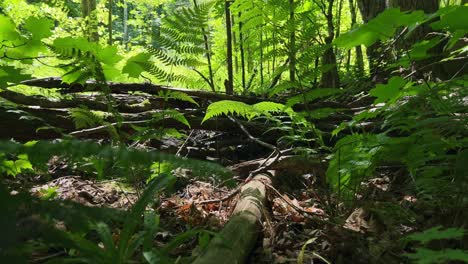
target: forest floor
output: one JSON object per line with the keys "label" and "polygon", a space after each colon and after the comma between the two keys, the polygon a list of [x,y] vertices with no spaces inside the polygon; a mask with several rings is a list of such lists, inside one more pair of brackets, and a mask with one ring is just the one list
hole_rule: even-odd
{"label": "forest floor", "polygon": [[[340,204],[334,209],[328,205],[337,203],[328,201],[335,198],[322,183],[324,175],[323,171],[318,164],[317,168],[301,174],[287,175],[287,170],[281,171],[277,179],[281,184],[268,187],[268,200],[263,219],[262,232],[249,259],[250,263],[329,263],[330,259],[334,263],[364,263],[373,258],[370,254],[381,254],[391,248],[392,238],[399,237],[413,228],[409,226],[401,226],[393,230],[385,230],[384,219],[376,219],[375,215],[367,210],[363,201],[370,197],[383,203],[387,200],[397,200],[407,205],[415,201],[413,197],[388,192],[391,184],[386,172],[361,184],[366,188],[356,197],[355,206],[351,208]],[[179,179],[176,192],[161,194],[158,206],[151,209],[159,211],[161,228],[155,237],[155,242],[159,244],[166,243],[179,234],[191,228],[201,228],[216,232],[220,230],[229,219],[239,197],[238,193],[228,199],[224,199],[234,190],[206,179],[197,179],[189,170],[179,169],[172,171]],[[91,207],[104,207],[127,210],[136,203],[142,188],[124,183],[120,179],[96,181],[94,175],[88,175],[69,167],[68,163],[56,157],[49,161],[48,176],[38,175],[34,177],[18,177],[10,184],[29,188],[30,192],[40,197],[71,200]],[[167,139],[159,143],[159,147],[173,153],[175,149],[180,153],[182,148],[191,149],[190,144],[185,144],[173,139]],[[189,256],[194,253],[197,244],[196,239],[179,247],[171,253],[175,256]],[[197,150],[203,149],[199,144],[198,148],[193,147],[189,156],[201,156]],[[262,158],[262,153],[250,153],[249,159]],[[40,259],[51,252],[38,253],[33,257]],[[344,216],[342,224],[337,224],[337,215]],[[375,242],[376,236],[385,240]],[[237,162],[246,161],[238,158]],[[199,142],[195,135],[193,140]]]}

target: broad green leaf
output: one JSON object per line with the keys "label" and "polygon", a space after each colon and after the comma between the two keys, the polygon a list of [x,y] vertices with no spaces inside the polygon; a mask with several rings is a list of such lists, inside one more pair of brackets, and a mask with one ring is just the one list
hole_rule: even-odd
{"label": "broad green leaf", "polygon": [[97,48],[99,48],[96,52],[96,56],[98,60],[102,63],[109,65],[113,65],[120,61],[123,57],[117,54],[117,47],[115,46],[109,46],[104,48],[100,47]]}
{"label": "broad green leaf", "polygon": [[22,69],[19,69],[12,66],[0,66],[0,88],[4,88],[6,87],[8,83],[18,83],[24,80],[32,79],[31,75],[21,73]]}
{"label": "broad green leaf", "polygon": [[349,49],[350,48],[360,45],[370,46],[379,40],[386,40],[394,36],[395,33],[398,28],[404,26],[410,26],[418,24],[424,21],[425,17],[423,11],[416,11],[409,13],[400,11],[399,9],[393,8],[386,10],[367,23],[341,35],[341,36],[334,40],[334,44],[340,47]]}
{"label": "broad green leaf", "polygon": [[399,77],[393,77],[389,80],[388,84],[379,84],[373,89],[368,92],[373,96],[378,98],[374,101],[374,105],[375,104],[381,103],[389,101],[391,102],[397,99],[400,94],[400,91],[402,87],[406,84],[406,82],[403,78]]}
{"label": "broad green leaf", "polygon": [[24,27],[27,30],[32,34],[32,38],[36,40],[40,40],[44,38],[50,37],[52,34],[51,30],[54,26],[53,21],[47,18],[43,18],[29,17],[26,21]]}
{"label": "broad green leaf", "polygon": [[13,41],[19,39],[20,37],[19,33],[16,30],[16,26],[10,18],[6,16],[2,15],[0,15],[0,41],[6,40],[11,41]]}
{"label": "broad green leaf", "polygon": [[450,7],[446,7],[439,10],[438,13],[442,15],[440,15],[440,20],[431,24],[432,28],[436,30],[447,29],[453,32],[457,30],[462,30],[466,32],[468,29],[468,6],[452,6]]}
{"label": "broad green leaf", "polygon": [[122,73],[126,73],[130,76],[128,77],[138,78],[143,71],[145,71],[144,67],[142,65],[149,62],[149,60],[151,56],[151,54],[145,52],[134,56],[128,59],[126,65],[122,68]]}

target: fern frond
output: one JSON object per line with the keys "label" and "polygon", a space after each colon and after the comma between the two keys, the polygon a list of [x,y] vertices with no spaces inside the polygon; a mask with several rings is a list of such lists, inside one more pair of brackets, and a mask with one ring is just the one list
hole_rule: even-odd
{"label": "fern frond", "polygon": [[163,95],[160,95],[166,99],[164,100],[171,99],[179,100],[192,103],[198,106],[200,105],[194,100],[194,99],[183,92],[173,91],[166,91]]}
{"label": "fern frond", "polygon": [[173,119],[185,125],[189,128],[191,127],[188,121],[183,114],[176,110],[172,109],[167,109],[160,112],[153,114],[153,120],[158,122],[165,119]]}
{"label": "fern frond", "polygon": [[273,102],[261,102],[253,105],[249,105],[238,101],[225,100],[213,103],[208,106],[205,117],[203,118],[202,123],[214,117],[222,115],[236,115],[245,118],[249,120],[257,116],[263,115],[268,116],[274,112],[285,112],[292,113],[292,110],[287,108],[282,104],[277,103]]}
{"label": "fern frond", "polygon": [[92,127],[102,124],[104,121],[101,117],[97,115],[86,107],[87,106],[82,106],[79,108],[72,108],[68,111],[70,116],[73,120],[77,129]]}

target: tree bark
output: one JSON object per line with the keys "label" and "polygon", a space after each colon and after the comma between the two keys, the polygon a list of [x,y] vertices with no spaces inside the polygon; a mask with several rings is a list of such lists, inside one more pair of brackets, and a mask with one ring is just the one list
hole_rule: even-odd
{"label": "tree bark", "polygon": [[226,60],[227,64],[228,78],[225,82],[225,88],[226,94],[231,95],[233,94],[233,75],[232,54],[232,25],[231,21],[230,0],[225,0],[225,19],[226,19],[227,49]]}
{"label": "tree bark", "polygon": [[96,11],[96,0],[81,0],[82,16],[85,19],[86,23],[86,35],[90,41],[95,42],[99,41],[98,26],[97,16]]}
{"label": "tree bark", "polygon": [[[418,0],[387,0],[388,8],[400,8],[401,11],[412,11],[421,10],[428,14],[437,12],[439,8],[439,0],[426,0],[422,1]],[[431,27],[427,23],[420,26],[412,32],[409,37],[396,43],[398,49],[409,49],[413,44],[426,38],[428,33],[432,31]]]}
{"label": "tree bark", "polygon": [[[364,73],[364,62],[362,48],[360,44],[358,47],[357,45],[355,49],[356,55],[356,66],[358,74],[360,74]],[[353,0],[349,0],[349,6],[351,18],[351,27],[353,27],[356,25],[357,21],[356,16],[357,18],[355,5]],[[351,51],[349,51],[348,56],[348,60],[350,60],[351,55]],[[351,62],[348,62],[348,66],[349,64]]]}
{"label": "tree bark", "polygon": [[111,45],[113,44],[113,31],[112,22],[113,24],[112,16],[112,12],[113,0],[109,0],[108,5],[108,32],[109,36],[108,44]]}
{"label": "tree bark", "polygon": [[[211,52],[210,45],[209,41],[208,36],[206,33],[205,28],[202,27],[201,29],[202,31],[204,42],[205,51],[205,55],[207,59],[207,65],[209,73],[208,82],[208,84],[213,92],[216,92],[214,82],[214,77],[212,68],[211,57]],[[194,5],[197,9],[198,7],[198,5],[196,0],[193,0]]]}
{"label": "tree bark", "polygon": [[127,21],[128,19],[128,3],[124,0],[123,1],[123,41],[122,41],[126,49],[128,48],[128,44],[129,38]]}
{"label": "tree bark", "polygon": [[205,252],[200,255],[193,263],[196,264],[216,264],[220,263],[231,264],[245,263],[246,260],[254,246],[262,227],[261,225],[264,211],[264,205],[266,201],[266,184],[272,184],[267,174],[259,174],[241,188],[240,199],[237,203],[233,213],[229,221],[220,233],[212,239]]}
{"label": "tree bark", "polygon": [[[363,20],[366,24],[370,20],[375,17],[386,9],[386,0],[357,0],[358,6]],[[369,63],[370,73],[373,77],[380,78],[376,75],[383,73],[383,67],[378,62],[380,57],[385,55],[381,54],[381,50],[382,46],[380,40],[367,48],[367,55]]]}
{"label": "tree bark", "polygon": [[328,35],[325,39],[325,43],[327,46],[327,48],[322,56],[322,65],[330,65],[330,69],[326,71],[322,71],[321,82],[321,87],[332,88],[336,88],[340,86],[340,83],[338,71],[338,67],[335,53],[333,49],[332,45],[335,35],[335,31],[333,17],[333,8],[334,0],[328,0],[327,10],[325,16],[327,21],[327,25]]}
{"label": "tree bark", "polygon": [[290,29],[291,30],[289,38],[289,52],[288,56],[289,60],[289,77],[291,82],[295,82],[295,78],[296,58],[296,34],[294,29],[296,28],[295,25],[295,4],[294,0],[289,0],[289,9],[290,7],[289,19],[291,24]]}

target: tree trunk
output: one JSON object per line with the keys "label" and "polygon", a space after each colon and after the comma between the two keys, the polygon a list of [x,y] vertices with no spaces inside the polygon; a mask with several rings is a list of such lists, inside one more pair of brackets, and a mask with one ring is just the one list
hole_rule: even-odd
{"label": "tree trunk", "polygon": [[[421,10],[428,14],[437,12],[439,8],[439,0],[426,0],[422,1],[418,0],[388,0],[388,8],[400,8],[401,11],[410,11]],[[431,27],[427,23],[420,26],[412,32],[409,37],[396,43],[398,49],[408,49],[415,43],[419,41],[423,40],[427,38],[427,34],[432,31]]]}
{"label": "tree trunk", "polygon": [[322,87],[332,88],[339,87],[340,85],[336,56],[333,49],[332,44],[335,36],[335,32],[333,18],[333,8],[334,0],[328,0],[328,4],[326,14],[325,14],[327,21],[328,36],[325,39],[325,43],[328,47],[327,48],[322,56],[322,65],[330,65],[330,69],[326,71],[322,71],[321,84]]}
{"label": "tree trunk", "polygon": [[230,4],[230,0],[225,0],[225,11],[227,42],[227,53],[226,58],[228,74],[228,79],[224,82],[226,94],[228,94],[232,95],[233,93],[233,75],[232,54],[232,28],[231,19]]}
{"label": "tree trunk", "polygon": [[[214,76],[212,68],[211,57],[211,52],[210,45],[209,41],[208,36],[205,31],[205,28],[202,27],[201,29],[202,31],[204,42],[205,51],[205,55],[207,59],[207,65],[209,73],[208,84],[213,92],[216,92],[214,82]],[[198,5],[196,0],[193,0],[194,5],[197,9],[198,7]]]}
{"label": "tree trunk", "polygon": [[200,255],[192,264],[219,264],[217,263],[233,264],[244,263],[255,245],[258,236],[261,232],[262,226],[261,226],[266,198],[266,184],[272,184],[267,174],[259,174],[242,187],[239,200],[229,221],[220,233],[212,239],[205,252]]}
{"label": "tree trunk", "polygon": [[129,38],[128,31],[128,27],[127,23],[128,17],[128,3],[124,0],[123,1],[123,43],[126,49],[128,48],[128,42]]}
{"label": "tree trunk", "polygon": [[244,94],[247,94],[246,80],[245,61],[244,42],[244,38],[242,28],[242,21],[241,14],[240,12],[238,16],[239,18],[239,25],[238,23],[239,29],[239,45],[241,60],[241,68],[242,86]]}
{"label": "tree trunk", "polygon": [[86,24],[86,35],[90,41],[95,42],[99,41],[98,28],[98,24],[96,10],[96,0],[82,0],[81,3],[82,12],[82,16],[85,20]]}
{"label": "tree trunk", "polygon": [[113,0],[109,0],[108,5],[108,30],[109,38],[108,42],[110,46],[111,45],[113,44],[113,31],[112,22],[113,24],[112,17],[112,12]]}
{"label": "tree trunk", "polygon": [[[375,17],[386,9],[386,0],[357,0],[358,6],[363,20],[366,24],[370,20]],[[367,54],[371,76],[375,77],[382,72],[382,67],[378,61],[383,54],[381,54],[381,45],[380,41],[378,41],[367,48]]]}
{"label": "tree trunk", "polygon": [[289,18],[291,26],[288,28],[291,30],[289,40],[289,56],[288,54],[289,60],[289,77],[291,82],[295,82],[295,78],[296,56],[296,46],[295,42],[296,38],[295,33],[295,4],[294,0],[289,0],[290,15]]}
{"label": "tree trunk", "polygon": [[[360,44],[358,47],[357,45],[355,49],[356,55],[356,63],[357,71],[360,75],[361,74],[364,72],[364,61],[363,57],[362,48]],[[349,6],[351,18],[351,27],[353,27],[355,26],[357,21],[356,17],[356,10],[355,5],[353,0],[349,0]],[[350,55],[352,54],[348,54],[349,58],[347,59],[350,59]]]}

